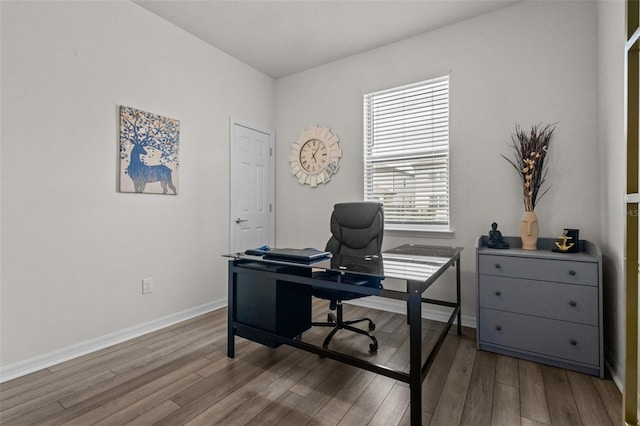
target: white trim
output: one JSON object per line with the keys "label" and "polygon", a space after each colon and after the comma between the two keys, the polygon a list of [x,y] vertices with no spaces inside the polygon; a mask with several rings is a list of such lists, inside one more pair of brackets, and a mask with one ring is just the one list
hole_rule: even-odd
{"label": "white trim", "polygon": [[[227,307],[228,303],[227,298],[219,300],[195,307],[103,336],[73,345],[36,357],[0,368],[0,383],[5,382],[60,363],[158,330],[203,314]],[[351,301],[345,303],[402,314],[406,314],[406,306],[403,302],[374,296]],[[423,307],[422,312],[423,318],[441,322],[447,322],[450,314]],[[612,373],[612,378],[618,388],[622,390],[623,373],[615,369],[607,362],[608,370]],[[476,328],[476,317],[462,315],[462,323],[464,327]]]}
{"label": "white trim", "polygon": [[404,237],[424,238],[443,239],[451,239],[455,237],[454,231],[451,229],[446,231],[442,230],[438,231],[434,230],[419,230],[397,229],[391,228],[390,230],[385,224],[385,235]]}
{"label": "white trim", "polygon": [[611,375],[613,381],[621,393],[625,392],[624,391],[624,372],[616,368],[614,368],[612,364],[605,358],[605,370],[608,370]]}
{"label": "white trim", "polygon": [[636,193],[632,193],[634,194],[626,194],[625,198],[625,202],[628,203],[640,203],[640,194]]}
{"label": "white trim", "polygon": [[9,365],[0,368],[0,383],[67,361],[146,334],[192,318],[227,306],[227,297],[198,306],[160,318],[86,341],[82,342],[51,352]]}
{"label": "white trim", "polygon": [[[406,304],[401,301],[374,296],[352,300],[344,303],[375,309],[397,313],[406,315]],[[621,392],[623,391],[624,376],[623,372],[616,368],[606,360],[612,356],[605,357],[605,368],[611,375],[612,380]],[[422,318],[440,322],[447,322],[449,318],[450,314],[445,312],[427,308],[423,304],[422,311]],[[462,326],[476,329],[476,317],[462,315]]]}
{"label": "white trim", "polygon": [[[406,315],[406,304],[401,301],[373,296],[369,297],[352,300],[344,303],[375,309],[397,313]],[[449,318],[450,314],[445,312],[427,308],[423,304],[422,311],[422,318],[440,322],[447,322]],[[624,376],[623,372],[613,367],[605,358],[605,369],[608,370],[614,383],[621,392],[623,391]],[[476,329],[476,317],[462,315],[462,326]]]}
{"label": "white trim", "polygon": [[[406,315],[407,306],[403,301],[396,300],[374,296],[352,300],[346,303],[386,311],[402,314]],[[449,319],[451,312],[446,312],[428,308],[424,304],[422,307],[422,318],[446,323]],[[476,318],[474,317],[462,315],[462,325],[466,327],[476,328]]]}

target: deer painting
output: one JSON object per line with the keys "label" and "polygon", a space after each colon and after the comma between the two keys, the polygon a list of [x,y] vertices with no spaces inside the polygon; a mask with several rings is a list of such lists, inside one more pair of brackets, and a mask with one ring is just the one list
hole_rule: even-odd
{"label": "deer painting", "polygon": [[134,183],[135,192],[139,193],[143,192],[147,183],[160,182],[164,194],[168,193],[166,188],[170,188],[176,195],[176,189],[172,181],[172,170],[168,167],[164,165],[146,165],[140,157],[147,154],[145,147],[140,144],[135,144],[131,150],[129,167],[127,169],[127,173]]}
{"label": "deer painting", "polygon": [[120,188],[121,192],[176,194],[179,183],[179,172],[178,151],[180,124],[178,120],[124,106],[120,106]]}

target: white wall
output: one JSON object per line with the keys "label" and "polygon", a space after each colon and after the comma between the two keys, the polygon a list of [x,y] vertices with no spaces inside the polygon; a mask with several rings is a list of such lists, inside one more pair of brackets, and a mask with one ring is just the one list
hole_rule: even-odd
{"label": "white wall", "polygon": [[[549,182],[553,186],[536,208],[542,237],[555,237],[565,228],[578,228],[583,239],[601,243],[602,206],[599,178],[600,165],[597,132],[597,94],[596,5],[592,2],[525,2],[378,49],[278,80],[276,87],[277,178],[276,201],[276,239],[279,246],[324,245],[329,235],[329,218],[333,203],[363,198],[362,94],[450,73],[450,100],[451,212],[454,238],[446,239],[391,235],[385,236],[385,248],[407,242],[463,246],[463,315],[474,318],[476,309],[474,241],[478,235],[486,234],[495,220],[504,235],[518,235],[523,208],[519,193],[519,179],[512,167],[499,154],[511,155],[510,137],[517,122],[525,128],[537,123],[558,122],[557,131],[551,148]],[[287,160],[290,144],[302,129],[312,124],[328,125],[339,136],[343,153],[340,169],[328,185],[313,189],[301,186],[290,173]],[[435,289],[434,295],[453,295],[450,290]]]}
{"label": "white wall", "polygon": [[[273,129],[274,82],[271,78],[236,60],[130,2],[1,2],[2,97],[1,196],[1,367],[210,302],[226,299],[226,262],[219,256],[228,250],[228,129],[229,115]],[[126,105],[180,120],[180,194],[175,196],[118,193],[116,184],[118,173],[118,105]],[[155,293],[141,296],[141,278],[154,277]]]}
{"label": "white wall", "polygon": [[625,5],[623,0],[598,2],[598,112],[599,116],[598,151],[603,169],[603,178],[601,182],[602,198],[604,202],[603,211],[601,215],[602,237],[601,249],[603,253],[605,292],[604,302],[609,314],[605,322],[605,357],[616,377],[623,379],[625,347],[625,298],[624,271],[625,209],[624,196],[626,185],[626,145],[624,123],[624,71],[626,34],[625,29]]}

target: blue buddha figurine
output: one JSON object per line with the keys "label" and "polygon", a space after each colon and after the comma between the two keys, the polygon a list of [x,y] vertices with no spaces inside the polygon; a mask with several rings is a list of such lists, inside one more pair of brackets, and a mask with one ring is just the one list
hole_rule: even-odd
{"label": "blue buddha figurine", "polygon": [[492,229],[489,232],[488,238],[487,247],[497,249],[509,249],[509,243],[505,242],[501,233],[497,228],[498,224],[494,222],[491,226]]}

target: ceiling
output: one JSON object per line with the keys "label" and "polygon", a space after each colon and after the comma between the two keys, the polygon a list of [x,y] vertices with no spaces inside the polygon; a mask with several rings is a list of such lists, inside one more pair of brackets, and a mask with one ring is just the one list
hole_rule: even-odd
{"label": "ceiling", "polygon": [[219,49],[276,79],[417,35],[512,4],[518,0],[379,0],[375,1],[361,0],[325,1],[295,0],[284,1],[198,0],[132,0],[137,4]]}

